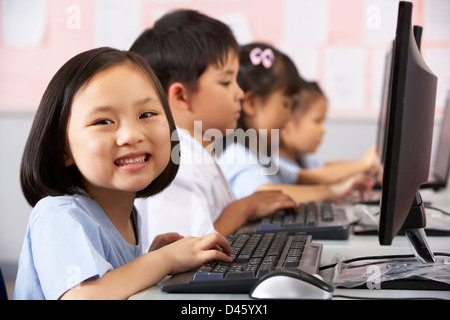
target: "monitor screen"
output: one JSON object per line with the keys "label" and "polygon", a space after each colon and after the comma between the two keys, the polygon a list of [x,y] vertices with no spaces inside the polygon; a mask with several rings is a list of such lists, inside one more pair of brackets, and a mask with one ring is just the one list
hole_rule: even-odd
{"label": "monitor screen", "polygon": [[440,134],[437,152],[436,153],[436,159],[434,163],[434,168],[433,173],[436,179],[443,183],[443,187],[446,187],[450,172],[450,91],[447,97],[446,103]]}
{"label": "monitor screen", "polygon": [[376,142],[378,155],[382,164],[384,162],[384,158],[386,142],[387,118],[388,116],[387,109],[390,85],[391,74],[392,60],[392,48],[386,55],[383,86],[381,105],[378,121],[378,125],[377,140]]}
{"label": "monitor screen", "polygon": [[[408,219],[408,229],[419,229],[424,227],[425,217],[419,217],[420,213],[424,215],[423,210],[411,210],[413,203],[424,206],[416,196],[421,185],[427,181],[429,173],[434,119],[437,78],[427,66],[419,50],[415,40],[412,25],[412,3],[401,1],[399,6],[397,26],[393,50],[392,62],[387,101],[387,124],[385,142],[385,152],[383,164],[382,193],[380,209],[379,242],[383,245],[390,245],[393,239]],[[411,220],[410,211],[414,216]]]}

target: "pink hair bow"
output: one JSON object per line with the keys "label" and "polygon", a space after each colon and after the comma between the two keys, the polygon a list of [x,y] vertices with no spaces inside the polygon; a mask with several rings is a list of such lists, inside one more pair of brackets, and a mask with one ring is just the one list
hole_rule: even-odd
{"label": "pink hair bow", "polygon": [[271,68],[275,60],[275,56],[273,52],[270,48],[266,48],[265,51],[258,47],[254,47],[256,48],[252,49],[249,55],[251,63],[256,66],[260,64],[261,64],[267,69]]}

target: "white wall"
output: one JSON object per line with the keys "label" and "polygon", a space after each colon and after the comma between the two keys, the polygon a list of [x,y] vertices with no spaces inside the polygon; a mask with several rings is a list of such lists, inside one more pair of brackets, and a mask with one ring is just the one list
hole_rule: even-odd
{"label": "white wall", "polygon": [[34,114],[30,113],[24,114],[16,114],[0,113],[0,265],[6,279],[10,279],[15,274],[22,243],[26,228],[30,207],[23,196],[21,191],[19,179],[19,171],[22,152],[31,126],[32,120]]}

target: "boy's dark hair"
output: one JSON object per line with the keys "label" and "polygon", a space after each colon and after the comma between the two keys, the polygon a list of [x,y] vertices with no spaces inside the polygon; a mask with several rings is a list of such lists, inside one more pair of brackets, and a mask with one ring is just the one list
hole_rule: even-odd
{"label": "boy's dark hair", "polygon": [[197,85],[197,81],[209,65],[214,64],[220,65],[226,61],[229,49],[239,55],[239,46],[230,28],[224,23],[193,10],[180,9],[169,13],[157,20],[153,27],[144,31],[131,46],[130,50],[139,53],[150,65],[160,80],[166,94],[170,85],[174,82],[181,82],[190,89],[195,90]]}
{"label": "boy's dark hair", "polygon": [[[79,54],[67,61],[55,74],[44,93],[34,119],[23,154],[20,171],[20,180],[23,193],[29,204],[33,206],[41,199],[47,196],[58,196],[68,194],[79,194],[82,186],[80,173],[75,165],[65,167],[64,158],[67,136],[66,131],[73,99],[77,91],[99,72],[108,68],[128,61],[133,63],[145,73],[154,84],[155,90],[164,109],[172,134],[176,129],[167,99],[157,78],[146,62],[136,53],[104,47],[87,51]],[[171,183],[177,172],[179,166],[170,160],[163,172],[145,189],[138,192],[137,197],[148,197],[161,191]],[[171,141],[172,148],[179,142]]]}

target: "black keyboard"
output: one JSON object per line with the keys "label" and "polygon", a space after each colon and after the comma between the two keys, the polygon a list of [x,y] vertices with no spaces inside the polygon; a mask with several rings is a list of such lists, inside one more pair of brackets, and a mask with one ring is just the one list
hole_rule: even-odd
{"label": "black keyboard", "polygon": [[249,234],[254,233],[279,232],[283,231],[289,234],[294,234],[298,232],[304,232],[312,236],[313,239],[325,239],[344,240],[348,239],[350,224],[344,209],[339,207],[327,201],[320,203],[316,202],[302,203],[296,211],[291,210],[280,210],[262,219],[245,225],[236,232]]}
{"label": "black keyboard", "polygon": [[232,262],[228,263],[216,261],[209,262],[196,269],[186,273],[175,275],[162,284],[162,291],[167,292],[226,293],[248,293],[259,278],[272,271],[287,268],[301,269],[311,273],[318,273],[320,258],[322,250],[322,244],[311,243],[311,236],[304,233],[298,233],[294,235],[289,235],[285,232],[277,233],[253,234],[252,235],[242,234],[227,237],[232,247]]}

